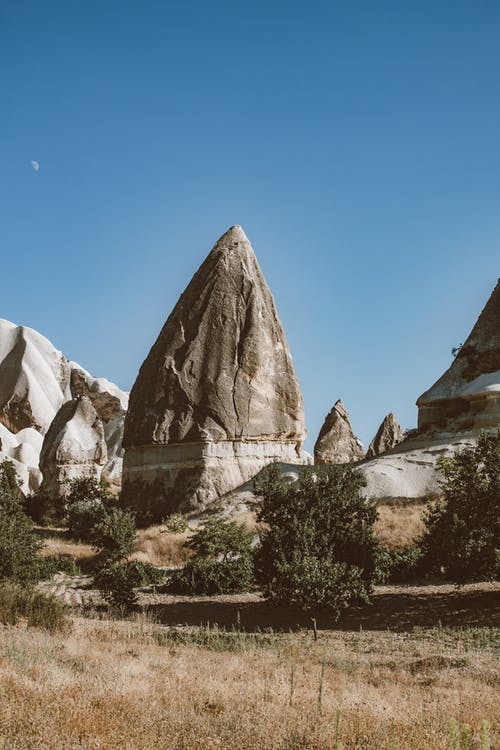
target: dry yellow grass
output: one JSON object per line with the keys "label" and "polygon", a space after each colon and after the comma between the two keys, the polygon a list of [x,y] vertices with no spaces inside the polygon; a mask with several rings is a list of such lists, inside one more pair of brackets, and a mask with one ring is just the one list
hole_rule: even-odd
{"label": "dry yellow grass", "polygon": [[377,504],[378,518],[374,527],[376,537],[382,544],[392,551],[399,551],[413,544],[421,535],[424,530],[424,524],[422,520],[422,514],[426,506],[425,502],[418,501],[405,501],[383,504]]}
{"label": "dry yellow grass", "polygon": [[159,566],[170,566],[183,565],[191,554],[189,549],[185,545],[187,540],[191,534],[190,530],[184,533],[170,533],[166,531],[164,526],[157,525],[138,531],[136,548],[132,558],[153,564]]}
{"label": "dry yellow grass", "polygon": [[[490,633],[430,631],[409,635],[390,633],[322,633],[316,644],[308,633],[250,636],[184,629],[169,630],[143,619],[136,622],[90,621],[78,619],[71,635],[58,636],[8,627],[0,629],[0,747],[9,750],[155,750],[341,750],[363,750],[484,748],[497,746],[499,665],[490,651],[493,637]],[[468,724],[472,738],[467,744],[453,744],[458,725],[464,733]]]}

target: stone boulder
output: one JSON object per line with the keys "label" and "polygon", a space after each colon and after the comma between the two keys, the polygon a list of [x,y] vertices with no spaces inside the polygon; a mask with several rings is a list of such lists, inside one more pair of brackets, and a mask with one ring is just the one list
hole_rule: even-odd
{"label": "stone boulder", "polygon": [[405,434],[403,430],[396,419],[395,415],[391,411],[384,419],[379,427],[375,436],[370,444],[366,454],[366,458],[372,458],[393,449],[404,440]]}
{"label": "stone boulder", "polygon": [[145,483],[167,511],[205,508],[216,499],[246,481],[268,463],[275,461],[302,462],[301,445],[305,437],[303,402],[286,337],[278,317],[274,301],[250,244],[241,227],[235,225],[221,237],[196,273],[174,308],[142,366],[132,390],[125,425],[124,485],[134,492],[134,483]]}
{"label": "stone boulder", "polygon": [[354,462],[363,459],[365,455],[364,447],[359,439],[354,435],[348,414],[341,400],[338,400],[326,417],[314,447],[314,458],[315,464],[328,464]]}
{"label": "stone boulder", "polygon": [[54,495],[65,495],[67,491],[67,481],[79,476],[94,476],[99,478],[108,458],[104,428],[102,422],[88,397],[80,396],[65,403],[58,412],[45,436],[40,455],[40,466],[43,476],[42,489]]}

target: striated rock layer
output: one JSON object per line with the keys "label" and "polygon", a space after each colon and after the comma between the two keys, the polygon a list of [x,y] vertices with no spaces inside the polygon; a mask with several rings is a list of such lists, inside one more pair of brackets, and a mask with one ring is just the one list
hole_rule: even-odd
{"label": "striated rock layer", "polygon": [[440,474],[437,463],[440,457],[454,455],[465,447],[474,444],[481,430],[492,430],[500,428],[500,282],[496,287],[467,339],[449,368],[437,382],[417,400],[419,415],[417,433],[406,439],[394,449],[361,465],[360,470],[367,481],[366,494],[381,499],[417,498],[440,491]]}
{"label": "striated rock layer", "polygon": [[344,463],[361,460],[365,454],[363,446],[359,439],[354,435],[348,414],[341,400],[338,400],[326,417],[314,447],[314,460],[316,464]]}
{"label": "striated rock layer", "polygon": [[499,281],[470,334],[449,368],[434,385],[417,400],[419,410],[418,425],[420,432],[466,432],[495,427],[500,424],[500,281]]}
{"label": "striated rock layer", "polygon": [[124,434],[124,489],[136,482],[145,482],[167,510],[204,508],[219,497],[243,483],[273,460],[302,463],[301,445],[305,437],[303,403],[290,352],[272,295],[265,281],[252,248],[241,227],[234,226],[220,238],[183,293],[142,366],[131,393]]}

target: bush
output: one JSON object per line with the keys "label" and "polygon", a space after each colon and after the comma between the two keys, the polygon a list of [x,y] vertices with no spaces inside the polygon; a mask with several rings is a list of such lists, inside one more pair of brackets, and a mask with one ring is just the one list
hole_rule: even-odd
{"label": "bush", "polygon": [[92,476],[80,476],[69,481],[69,492],[67,498],[67,508],[66,512],[69,531],[77,539],[88,542],[92,541],[94,527],[102,521],[112,498],[107,483]]}
{"label": "bush", "polygon": [[481,434],[476,445],[465,449],[453,457],[441,458],[438,463],[442,474],[441,488],[443,495],[442,500],[434,504],[425,516],[426,532],[422,541],[422,547],[428,566],[436,571],[440,570],[452,580],[458,583],[481,580],[499,580],[500,570],[500,430],[493,434]]}
{"label": "bush", "polygon": [[27,583],[37,580],[39,573],[38,564],[39,558],[37,554],[43,545],[34,532],[32,522],[23,511],[16,488],[12,483],[9,473],[9,468],[4,465],[12,463],[4,460],[0,466],[0,579],[10,579],[23,583]]}
{"label": "bush", "polygon": [[41,490],[36,493],[29,495],[24,504],[24,509],[28,516],[36,523],[43,526],[60,525],[65,521],[64,500],[60,497],[54,497],[45,490]]}
{"label": "bush", "polygon": [[51,555],[49,556],[40,556],[38,559],[38,578],[41,580],[46,580],[51,578],[57,573],[61,572],[71,576],[81,575],[81,571],[76,563],[74,558],[62,555]]}
{"label": "bush", "polygon": [[134,590],[136,586],[137,576],[137,572],[127,564],[109,561],[95,574],[94,583],[108,602],[116,606],[130,606],[137,601],[137,596]]}
{"label": "bush", "polygon": [[30,588],[23,587],[18,584],[10,582],[2,582],[0,586],[0,620],[3,624],[16,625],[21,618],[25,618],[28,626],[40,628],[52,632],[69,630],[71,625],[66,616],[66,607],[52,595],[48,595]]}
{"label": "bush", "polygon": [[283,482],[278,466],[270,466],[256,485],[256,490],[262,497],[258,518],[265,525],[256,557],[257,575],[265,596],[272,601],[295,605],[305,612],[326,608],[335,620],[352,600],[367,601],[376,577],[376,544],[373,534],[373,526],[376,516],[375,506],[364,499],[360,492],[365,480],[349,464],[304,468],[299,481],[292,483]]}
{"label": "bush", "polygon": [[130,514],[118,508],[114,508],[104,513],[101,520],[95,525],[92,531],[92,541],[95,547],[101,550],[106,558],[117,562],[131,553],[133,549],[136,537],[136,530],[134,517]]}
{"label": "bush", "polygon": [[163,521],[166,531],[170,533],[176,534],[180,534],[185,532],[188,528],[188,521],[185,515],[179,514],[174,514]]}
{"label": "bush", "polygon": [[382,548],[378,549],[376,555],[376,578],[375,582],[380,584],[391,583],[407,583],[412,582],[422,577],[425,573],[423,552],[419,546],[413,546],[398,552],[392,552]]}
{"label": "bush", "polygon": [[193,550],[194,555],[181,570],[171,574],[168,590],[178,593],[204,595],[245,592],[252,588],[254,581],[254,573],[252,543],[253,535],[243,527],[234,522],[227,522],[221,519],[210,519],[189,539],[188,546]]}

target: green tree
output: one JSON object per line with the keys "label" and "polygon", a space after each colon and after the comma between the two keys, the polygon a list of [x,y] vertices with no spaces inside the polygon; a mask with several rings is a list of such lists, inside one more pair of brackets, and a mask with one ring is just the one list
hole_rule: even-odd
{"label": "green tree", "polygon": [[9,579],[23,583],[27,583],[37,580],[39,574],[38,553],[43,545],[34,532],[32,522],[24,512],[20,500],[20,485],[13,463],[6,460],[0,463],[0,579]]}
{"label": "green tree", "polygon": [[373,526],[376,516],[376,508],[361,495],[364,479],[348,464],[304,468],[298,481],[290,483],[283,480],[277,466],[270,466],[256,484],[256,492],[262,496],[258,518],[263,525],[260,543],[256,558],[258,580],[266,597],[275,602],[294,604],[307,613],[326,608],[335,620],[353,600],[367,601],[376,577],[377,547],[373,533]]}
{"label": "green tree", "polygon": [[440,459],[442,499],[433,505],[425,516],[426,531],[421,544],[428,566],[436,570],[441,568],[446,575],[457,583],[480,580],[498,580],[500,572],[500,430],[495,433],[482,433],[476,445],[466,448],[454,456]]}
{"label": "green tree", "polygon": [[252,549],[253,535],[242,526],[234,522],[218,518],[209,520],[193,536],[187,544],[195,552],[183,569],[171,575],[170,590],[180,593],[191,594],[202,594],[235,593],[249,590],[254,582],[253,550]]}
{"label": "green tree", "polygon": [[80,476],[70,480],[66,512],[69,531],[75,537],[83,541],[92,541],[93,530],[96,525],[102,521],[106,514],[106,510],[112,499],[108,484],[103,479],[99,480],[93,476]]}
{"label": "green tree", "polygon": [[95,547],[100,550],[108,561],[118,562],[126,558],[133,550],[136,539],[136,527],[133,515],[118,508],[113,508],[105,511],[101,519],[93,528],[91,538]]}

